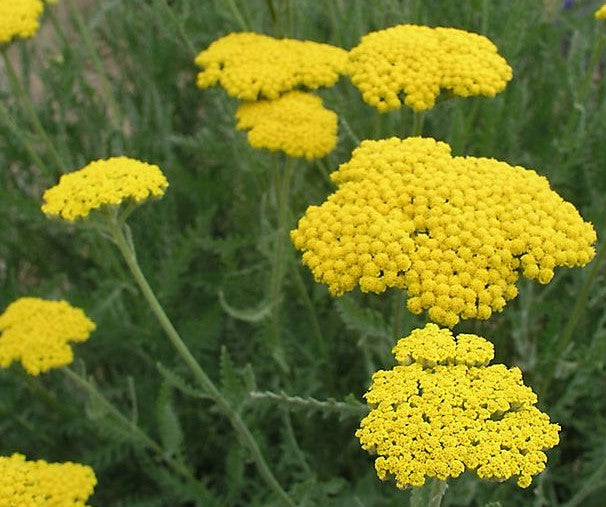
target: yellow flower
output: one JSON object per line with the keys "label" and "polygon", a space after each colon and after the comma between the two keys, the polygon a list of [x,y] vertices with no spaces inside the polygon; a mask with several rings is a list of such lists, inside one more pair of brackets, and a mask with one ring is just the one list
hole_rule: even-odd
{"label": "yellow flower", "polygon": [[339,188],[319,206],[310,206],[290,235],[295,247],[303,252],[302,260],[311,270],[316,281],[327,284],[331,295],[339,296],[359,285],[362,291],[380,293],[391,287],[408,290],[407,307],[415,314],[427,309],[432,321],[451,327],[461,319],[487,319],[517,295],[516,282],[520,274],[544,284],[550,281],[557,266],[583,266],[593,258],[596,234],[591,224],[584,222],[575,208],[551,189],[547,180],[533,171],[488,158],[452,157],[448,144],[429,138],[414,137],[403,140],[396,138],[377,141],[364,141],[353,153],[352,158],[330,176]]}
{"label": "yellow flower", "polygon": [[45,202],[41,208],[44,213],[70,221],[87,217],[91,211],[98,209],[105,205],[118,206],[127,198],[138,204],[150,198],[162,196],[169,184],[158,166],[121,156],[92,162],[80,170],[61,176],[59,183],[55,186],[45,191],[43,198]]}
{"label": "yellow flower", "polygon": [[271,150],[280,150],[292,157],[305,157],[309,159],[319,158],[324,156],[334,149],[337,141],[337,115],[324,107],[320,98],[312,94],[293,90],[273,100],[265,100],[246,102],[239,106],[236,115],[238,121],[237,128],[241,130],[250,129],[248,133],[248,141],[254,148],[267,148]]}
{"label": "yellow flower", "polygon": [[245,100],[256,100],[261,97],[275,99],[281,94],[302,86],[308,89],[315,89],[321,86],[333,86],[341,74],[346,73],[347,61],[347,52],[340,48],[326,44],[292,39],[276,39],[266,35],[248,32],[229,34],[215,41],[195,58],[195,63],[204,70],[197,75],[197,87],[205,88],[219,84],[233,97]]}
{"label": "yellow flower", "polygon": [[517,477],[518,486],[527,487],[534,476],[545,468],[546,457],[544,451],[558,444],[559,425],[550,423],[549,417],[536,408],[537,396],[523,384],[521,370],[500,365],[485,366],[494,356],[492,344],[480,336],[460,333],[455,339],[450,331],[428,323],[424,328],[414,330],[409,337],[400,339],[393,350],[399,364],[389,371],[379,371],[374,374],[371,386],[365,397],[371,409],[356,432],[362,448],[376,455],[375,468],[380,479],[395,478],[398,488],[421,487],[429,476],[442,480],[458,476],[466,469],[475,470],[479,477],[499,481]]}
{"label": "yellow flower", "polygon": [[32,506],[84,507],[87,499],[92,493],[97,481],[93,469],[88,466],[72,462],[60,463],[48,463],[43,460],[29,461],[22,455],[16,453],[9,457],[0,456],[0,507]]}
{"label": "yellow flower", "polygon": [[603,20],[606,19],[606,4],[603,4],[594,14],[595,18],[599,20]]}
{"label": "yellow flower", "polygon": [[6,368],[14,361],[20,361],[25,370],[33,376],[52,368],[67,365],[73,361],[73,353],[67,342],[82,342],[87,340],[96,326],[84,313],[81,309],[73,307],[65,301],[50,301],[37,298],[23,297],[10,304],[0,316],[0,367]]}
{"label": "yellow flower", "polygon": [[0,44],[9,43],[14,38],[20,38],[24,39],[32,37],[37,31],[39,27],[39,19],[43,11],[44,7],[42,0],[0,0]]}
{"label": "yellow flower", "polygon": [[422,111],[432,108],[441,88],[464,98],[473,95],[493,96],[503,90],[512,75],[512,71],[506,60],[498,54],[496,46],[486,37],[454,28],[435,28],[413,25],[399,25],[367,34],[358,45],[350,51],[350,70],[352,82],[357,86],[366,102],[383,112],[401,107],[400,92],[405,93],[404,103],[416,111]]}

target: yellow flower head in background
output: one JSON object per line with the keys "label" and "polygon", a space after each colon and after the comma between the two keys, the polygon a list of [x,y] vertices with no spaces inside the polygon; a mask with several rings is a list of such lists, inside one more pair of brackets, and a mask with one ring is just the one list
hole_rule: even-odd
{"label": "yellow flower head in background", "polygon": [[576,209],[551,189],[547,180],[533,171],[488,158],[452,157],[448,144],[429,138],[414,138],[364,141],[353,153],[352,158],[330,176],[339,187],[322,205],[309,207],[290,236],[295,247],[303,252],[302,260],[311,270],[316,281],[327,284],[332,295],[339,296],[359,285],[362,291],[380,293],[391,287],[408,290],[407,307],[415,314],[427,309],[430,320],[452,328],[461,318],[487,319],[517,295],[516,282],[520,274],[545,284],[551,280],[556,266],[583,266],[593,258],[596,234],[591,224],[584,222]]}
{"label": "yellow flower head in background", "polygon": [[351,80],[362,94],[364,101],[383,112],[401,107],[400,93],[405,93],[404,103],[417,112],[432,108],[441,89],[462,97],[481,95],[491,97],[503,90],[512,76],[512,70],[505,60],[498,54],[496,46],[486,37],[454,28],[433,28],[415,25],[398,25],[393,27],[370,33],[362,37],[360,44],[350,51],[350,66]]}
{"label": "yellow flower head in background", "polygon": [[280,150],[292,157],[303,157],[310,159],[323,157],[335,148],[337,140],[337,115],[323,106],[321,98],[312,94],[298,91],[289,92],[274,100],[265,100],[246,102],[239,106],[236,115],[238,121],[237,128],[241,130],[248,130],[248,141],[254,148],[267,148],[271,150]]}
{"label": "yellow flower head in background", "polygon": [[603,20],[606,19],[606,4],[603,4],[594,14],[595,18],[599,20]]}
{"label": "yellow flower head in background", "polygon": [[0,456],[0,507],[31,506],[85,507],[85,502],[92,493],[97,481],[93,469],[88,466],[72,462],[60,463],[48,463],[43,460],[29,461],[22,455],[16,453],[9,457]]}
{"label": "yellow flower head in background", "polygon": [[87,340],[96,326],[84,313],[81,309],[73,307],[65,301],[50,301],[37,298],[23,297],[10,304],[0,316],[0,367],[6,368],[14,361],[20,361],[25,370],[33,376],[52,368],[67,365],[73,361],[73,352],[67,342],[82,342]]}
{"label": "yellow flower head in background", "polygon": [[45,202],[40,209],[49,216],[56,216],[69,221],[87,217],[91,211],[96,210],[106,205],[119,206],[124,200],[131,200],[138,204],[148,199],[161,197],[168,186],[168,182],[159,167],[137,160],[122,156],[92,162],[80,170],[67,174],[62,175],[57,185],[45,191],[43,198]]}
{"label": "yellow flower head in background", "polygon": [[203,69],[197,76],[197,87],[205,88],[219,84],[233,97],[245,100],[256,100],[260,98],[276,99],[280,94],[302,86],[312,90],[322,86],[333,86],[341,74],[345,74],[347,65],[347,52],[341,48],[316,42],[291,39],[278,39],[265,35],[249,32],[229,34],[215,41],[195,58],[195,63]]}
{"label": "yellow flower head in background", "polygon": [[492,344],[481,337],[470,334],[460,334],[455,338],[450,331],[428,323],[424,328],[414,330],[409,337],[400,339],[393,349],[398,365],[387,371],[378,371],[373,376],[372,384],[365,397],[371,409],[356,432],[362,448],[376,455],[375,468],[380,479],[394,478],[399,488],[423,486],[426,478],[433,477],[443,480],[460,475],[465,469],[474,470],[482,478],[500,481],[516,476],[519,487],[528,487],[533,476],[545,469],[546,456],[543,451],[558,445],[559,425],[550,423],[549,417],[536,408],[537,396],[523,384],[521,370],[500,365],[487,366],[494,356]]}
{"label": "yellow flower head in background", "polygon": [[39,19],[43,11],[44,7],[42,0],[0,0],[0,44],[9,43],[14,38],[19,38],[24,39],[32,37],[37,31],[39,27]]}

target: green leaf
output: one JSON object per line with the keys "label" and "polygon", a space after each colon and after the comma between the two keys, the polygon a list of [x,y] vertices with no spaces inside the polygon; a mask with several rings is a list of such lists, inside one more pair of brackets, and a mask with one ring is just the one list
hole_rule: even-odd
{"label": "green leaf", "polygon": [[158,429],[163,447],[166,453],[170,455],[179,455],[184,438],[183,433],[178,416],[175,411],[173,405],[171,385],[167,382],[163,382],[156,400],[156,416],[158,425]]}
{"label": "green leaf", "polygon": [[367,308],[360,308],[356,303],[352,297],[343,297],[335,302],[339,316],[347,328],[365,335],[391,338],[390,330],[382,315],[378,311]]}
{"label": "green leaf", "polygon": [[165,382],[166,382],[172,387],[189,396],[199,398],[207,398],[212,399],[210,395],[199,389],[193,387],[186,382],[183,378],[173,371],[164,366],[159,361],[156,365],[158,370],[163,377]]}
{"label": "green leaf", "polygon": [[236,319],[248,322],[258,322],[264,319],[271,314],[272,307],[276,302],[262,302],[256,309],[237,309],[229,305],[225,299],[223,292],[219,291],[218,295],[221,306],[227,314]]}

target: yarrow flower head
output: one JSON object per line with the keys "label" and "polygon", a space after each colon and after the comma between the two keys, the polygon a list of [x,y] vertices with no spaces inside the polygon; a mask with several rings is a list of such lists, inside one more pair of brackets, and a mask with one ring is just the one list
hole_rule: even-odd
{"label": "yarrow flower head", "polygon": [[15,38],[26,39],[32,37],[37,31],[39,27],[39,20],[44,8],[44,4],[42,0],[0,0],[0,44],[11,42]]}
{"label": "yarrow flower head", "polygon": [[236,115],[238,121],[237,128],[241,130],[248,130],[248,141],[253,147],[284,151],[288,155],[292,157],[304,157],[308,159],[320,158],[332,151],[336,145],[337,139],[337,115],[323,106],[321,98],[312,94],[299,91],[293,91],[285,94],[276,99],[245,102],[239,106]]}
{"label": "yarrow flower head", "polygon": [[605,20],[606,18],[606,3],[599,8],[599,9],[595,11],[594,15],[597,20]]}
{"label": "yarrow flower head", "polygon": [[550,423],[549,417],[536,408],[537,396],[523,384],[521,370],[500,365],[486,366],[494,356],[492,344],[481,337],[471,334],[460,334],[454,337],[450,331],[428,323],[425,328],[414,330],[409,337],[399,340],[393,349],[398,365],[387,371],[379,371],[374,374],[371,386],[365,397],[371,409],[356,432],[362,448],[376,455],[375,468],[380,479],[394,478],[399,488],[423,486],[426,478],[433,477],[442,480],[459,476],[465,469],[474,470],[480,478],[503,481],[516,476],[519,487],[528,487],[533,477],[545,468],[546,458],[544,451],[558,444],[559,425]]}
{"label": "yarrow flower head", "polygon": [[365,101],[383,112],[401,107],[400,93],[405,93],[404,103],[417,112],[432,108],[441,89],[463,97],[478,95],[491,97],[503,90],[512,75],[512,70],[504,58],[498,54],[496,46],[484,36],[452,28],[433,28],[415,25],[398,25],[386,29],[370,33],[362,37],[360,44],[350,51],[350,70],[352,83],[360,90]]}
{"label": "yarrow flower head", "polygon": [[205,88],[219,84],[233,97],[245,100],[256,100],[260,98],[276,99],[280,94],[302,86],[311,90],[324,86],[333,86],[341,74],[345,74],[347,66],[347,53],[344,49],[326,44],[292,39],[278,39],[265,35],[249,32],[229,34],[215,41],[195,58],[195,63],[203,69],[197,76],[197,87]]}
{"label": "yarrow flower head", "polygon": [[119,206],[123,201],[128,200],[137,204],[151,198],[158,198],[162,196],[168,186],[168,182],[158,166],[122,156],[92,162],[80,170],[63,175],[57,185],[45,191],[43,198],[45,202],[40,209],[48,215],[59,217],[68,221],[72,221],[88,217],[91,211],[96,210],[104,206]]}
{"label": "yarrow flower head", "polygon": [[452,328],[461,318],[487,319],[517,295],[516,282],[520,274],[544,284],[551,280],[556,266],[583,266],[593,258],[596,234],[591,224],[584,222],[575,208],[551,189],[547,180],[533,171],[488,158],[452,157],[448,144],[429,138],[414,137],[403,140],[396,138],[377,141],[364,141],[353,153],[352,158],[330,176],[339,187],[322,205],[309,207],[291,235],[294,246],[303,252],[302,261],[311,269],[316,281],[327,284],[332,295],[339,296],[359,285],[362,291],[380,293],[391,287],[408,290],[407,307],[415,314],[427,309],[430,320]]}
{"label": "yarrow flower head", "polygon": [[48,463],[43,460],[29,461],[22,455],[16,453],[9,457],[0,456],[0,507],[35,506],[85,507],[85,503],[93,491],[97,481],[93,469],[88,466],[72,462],[60,463]]}
{"label": "yarrow flower head", "polygon": [[23,297],[10,304],[0,316],[0,367],[6,368],[14,361],[20,361],[25,370],[33,376],[55,367],[65,366],[73,361],[73,353],[68,342],[82,342],[87,340],[96,326],[84,313],[81,309],[73,307],[65,301],[52,301],[28,297]]}

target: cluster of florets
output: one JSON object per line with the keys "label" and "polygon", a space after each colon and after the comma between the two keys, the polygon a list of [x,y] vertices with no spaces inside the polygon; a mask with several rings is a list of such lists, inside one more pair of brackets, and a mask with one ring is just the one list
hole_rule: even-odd
{"label": "cluster of florets", "polygon": [[60,463],[48,463],[43,460],[27,461],[23,455],[16,453],[9,457],[0,456],[0,507],[37,506],[84,507],[96,484],[96,478],[93,470],[88,466],[72,462]]}
{"label": "cluster of florets", "polygon": [[282,93],[302,86],[311,90],[324,86],[333,86],[341,75],[347,71],[347,52],[340,48],[326,44],[292,39],[278,39],[265,35],[249,32],[229,34],[215,41],[195,58],[195,63],[204,69],[197,75],[197,84],[201,89],[220,84],[230,96],[245,100],[256,100],[260,98],[276,99]]}
{"label": "cluster of florets", "polygon": [[39,19],[45,6],[41,0],[0,0],[0,44],[9,42],[14,38],[19,38],[24,39],[32,37],[37,31],[39,27]]}
{"label": "cluster of florets", "polygon": [[380,479],[394,478],[398,487],[422,486],[427,478],[446,479],[459,476],[465,469],[474,470],[482,478],[500,481],[516,476],[518,486],[528,487],[533,476],[544,470],[546,459],[544,451],[558,444],[559,425],[550,423],[549,417],[536,408],[537,396],[523,384],[521,370],[500,365],[486,366],[494,356],[492,344],[481,337],[470,334],[460,334],[455,338],[449,330],[439,328],[434,324],[428,324],[422,329],[414,330],[409,337],[399,340],[393,350],[398,364],[392,370],[375,372],[366,400],[372,411],[363,419],[356,434],[363,448],[376,456],[375,467]]}
{"label": "cluster of florets", "polygon": [[274,100],[265,100],[246,102],[239,106],[236,115],[238,121],[237,128],[241,130],[248,130],[248,141],[254,148],[267,148],[271,150],[280,150],[292,157],[304,157],[308,159],[323,157],[334,149],[337,141],[337,115],[324,107],[320,97],[307,93],[298,91],[294,91],[285,94]]}
{"label": "cluster of florets", "polygon": [[595,11],[594,15],[596,19],[601,20],[602,20],[606,19],[606,4],[603,5]]}
{"label": "cluster of florets", "polygon": [[584,266],[594,255],[595,231],[590,223],[584,222],[575,208],[550,189],[548,181],[533,171],[487,158],[452,157],[448,144],[429,138],[414,137],[403,140],[396,138],[378,141],[364,141],[353,153],[352,158],[330,176],[339,187],[322,205],[309,207],[291,235],[295,247],[303,252],[302,261],[311,269],[316,281],[327,284],[332,295],[339,296],[358,285],[362,291],[380,293],[391,287],[408,290],[407,307],[415,314],[427,309],[430,320],[452,327],[462,318],[487,319],[518,294],[515,283],[520,274],[545,284],[551,280],[556,266]]}
{"label": "cluster of florets", "polygon": [[73,307],[65,301],[50,301],[37,298],[23,297],[10,304],[0,316],[0,367],[6,368],[14,361],[20,361],[25,370],[33,376],[52,368],[67,365],[73,361],[73,351],[67,342],[82,342],[87,340],[96,326],[84,313],[81,309]]}
{"label": "cluster of florets", "polygon": [[481,95],[491,97],[503,90],[513,73],[505,59],[498,54],[496,46],[484,36],[452,28],[435,28],[413,25],[400,25],[370,33],[362,37],[361,43],[350,51],[350,67],[351,79],[361,92],[364,100],[381,111],[388,111],[401,107],[400,93],[405,93],[404,103],[416,111],[422,111],[432,108],[441,89],[462,97]]}
{"label": "cluster of florets", "polygon": [[158,166],[121,156],[92,162],[80,170],[63,175],[57,185],[45,191],[43,198],[45,202],[40,209],[49,216],[56,216],[69,221],[88,217],[91,211],[96,210],[104,206],[119,206],[123,201],[128,200],[138,204],[148,199],[161,197],[168,186],[168,182]]}

